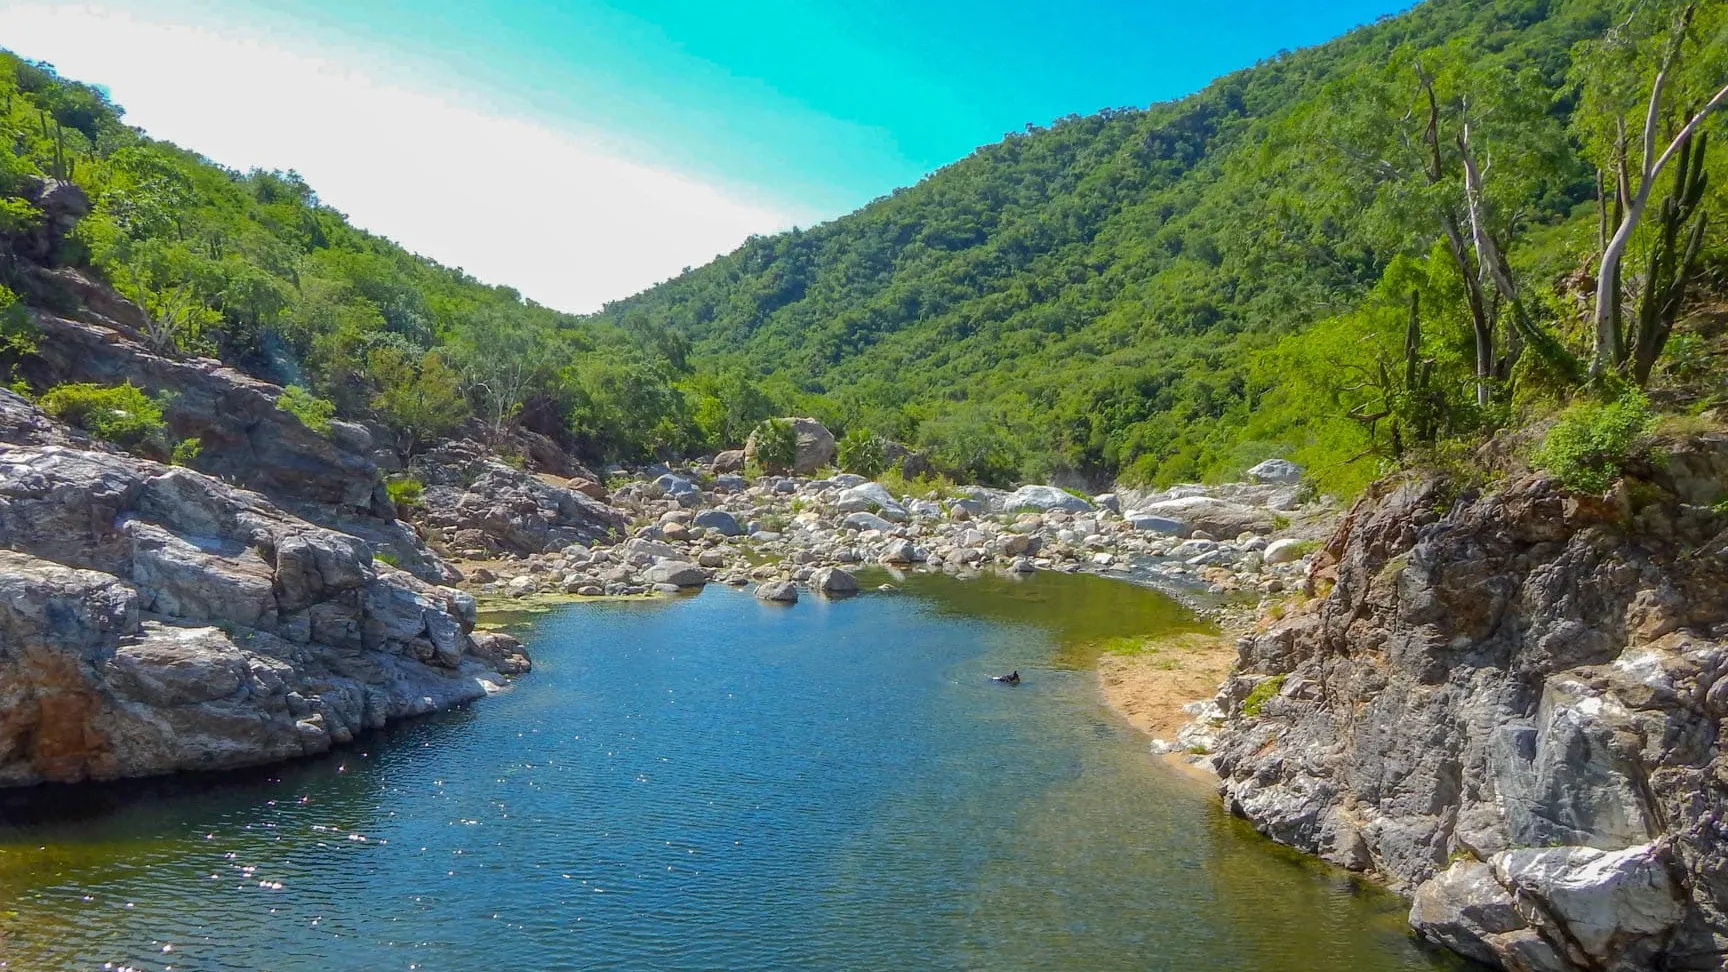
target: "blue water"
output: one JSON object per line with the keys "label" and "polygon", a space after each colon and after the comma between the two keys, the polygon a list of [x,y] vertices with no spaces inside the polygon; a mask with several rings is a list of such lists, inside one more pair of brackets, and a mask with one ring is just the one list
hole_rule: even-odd
{"label": "blue water", "polygon": [[[1436,969],[1440,961],[1411,944],[1398,900],[1275,848],[1224,814],[1205,789],[1148,756],[1145,740],[1099,705],[1092,674],[1059,666],[1057,636],[1036,626],[958,612],[937,581],[917,592],[772,607],[726,589],[668,601],[571,605],[530,630],[536,669],[512,691],[463,711],[412,723],[328,758],[245,776],[36,793],[0,825],[0,969],[194,970],[754,969],[1395,970]],[[985,675],[1018,666],[1026,683],[998,686]]]}

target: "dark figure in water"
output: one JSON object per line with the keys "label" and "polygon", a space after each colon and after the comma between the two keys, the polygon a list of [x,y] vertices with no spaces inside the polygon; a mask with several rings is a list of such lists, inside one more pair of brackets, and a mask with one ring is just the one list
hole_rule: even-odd
{"label": "dark figure in water", "polygon": [[1006,675],[992,676],[992,679],[999,682],[1016,685],[1021,682],[1017,669]]}

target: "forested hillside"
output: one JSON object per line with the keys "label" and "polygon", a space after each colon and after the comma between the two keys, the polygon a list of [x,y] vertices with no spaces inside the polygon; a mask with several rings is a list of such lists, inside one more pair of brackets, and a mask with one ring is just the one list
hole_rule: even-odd
{"label": "forested hillside", "polygon": [[[841,457],[880,456],[874,437],[915,444],[954,475],[991,482],[1052,477],[1150,482],[1227,477],[1272,454],[1301,461],[1323,486],[1348,493],[1410,455],[1450,454],[1492,431],[1549,413],[1582,394],[1644,414],[1639,387],[1687,382],[1722,396],[1708,299],[1728,275],[1722,149],[1710,142],[1728,73],[1728,0],[1431,0],[1407,13],[1226,77],[1178,102],[1071,117],[1015,134],[831,224],[766,238],[586,319],[556,313],[352,227],[292,172],[232,172],[130,127],[104,93],[10,54],[0,61],[0,304],[55,302],[29,266],[87,265],[149,313],[149,343],[165,355],[214,355],[269,380],[302,386],[288,401],[313,419],[330,412],[387,423],[407,449],[458,431],[502,442],[518,423],[555,437],[595,460],[667,457],[734,446],[769,415],[815,414],[849,439]],[[0,381],[14,379],[33,342],[27,315],[7,314],[0,332]],[[64,239],[47,226],[69,207],[88,210]]]}
{"label": "forested hillside", "polygon": [[[1431,0],[1402,15],[1231,75],[1178,102],[1069,118],[1007,138],[851,215],[813,229],[753,240],[732,254],[605,310],[600,318],[633,329],[669,328],[692,343],[697,359],[794,381],[833,424],[923,444],[949,465],[989,480],[1075,472],[1161,482],[1231,475],[1273,453],[1304,460],[1325,483],[1347,490],[1378,474],[1398,454],[1477,435],[1567,398],[1592,366],[1594,263],[1643,181],[1639,175],[1725,80],[1724,5],[1594,0]],[[1722,210],[1722,154],[1698,136],[1691,161],[1670,161],[1648,199],[1653,214],[1674,198],[1674,214],[1634,224],[1621,281],[1627,308],[1661,305],[1678,275],[1693,296],[1722,272],[1725,248],[1719,219],[1684,258],[1691,231]],[[1649,153],[1641,139],[1652,82],[1668,66]],[[1612,395],[1610,373],[1638,378],[1631,356],[1609,361],[1595,387]],[[1699,368],[1700,342],[1682,326],[1683,367]],[[1609,224],[1599,227],[1599,180],[1606,179]],[[1715,176],[1704,189],[1695,157]],[[1688,177],[1705,197],[1686,202]]]}
{"label": "forested hillside", "polygon": [[[379,418],[397,429],[410,447],[463,429],[485,435],[522,422],[599,457],[641,458],[736,439],[771,411],[766,398],[734,377],[697,373],[686,363],[681,343],[664,332],[628,332],[533,305],[507,287],[489,286],[352,226],[292,172],[234,172],[124,125],[122,111],[97,88],[58,77],[51,67],[0,54],[0,305],[64,301],[24,270],[35,265],[88,265],[148,312],[153,349],[174,356],[211,355],[275,382],[301,386],[307,413]],[[9,381],[34,342],[26,319],[13,313],[0,336],[0,382]],[[58,209],[88,210],[54,252],[43,252],[49,195],[58,194]],[[69,204],[58,188],[69,182],[83,192],[79,203]]]}

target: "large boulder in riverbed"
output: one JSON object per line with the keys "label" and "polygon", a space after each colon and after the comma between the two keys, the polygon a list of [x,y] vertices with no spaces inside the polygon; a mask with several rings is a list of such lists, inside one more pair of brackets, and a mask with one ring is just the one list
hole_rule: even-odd
{"label": "large boulder in riverbed", "polygon": [[[797,443],[797,451],[791,472],[801,475],[809,475],[834,462],[837,450],[836,440],[830,431],[814,418],[802,417],[789,417],[778,420],[791,424]],[[754,458],[757,450],[757,437],[754,431],[746,442],[745,453],[748,458]]]}
{"label": "large boulder in riverbed", "polygon": [[1303,469],[1288,460],[1275,458],[1266,460],[1248,469],[1247,474],[1253,483],[1289,485],[1301,482]]}
{"label": "large boulder in riverbed", "polygon": [[886,532],[890,531],[895,527],[891,522],[873,513],[867,512],[856,512],[846,515],[842,521],[842,528],[854,530],[861,532],[871,530]]}
{"label": "large boulder in riverbed", "polygon": [[1085,512],[1093,509],[1092,503],[1057,487],[1044,485],[1025,485],[1008,495],[1003,501],[1003,509],[1008,512],[1031,510],[1042,512],[1061,510],[1072,512]]}
{"label": "large boulder in riverbed", "polygon": [[1180,521],[1169,517],[1159,516],[1139,511],[1129,511],[1124,518],[1135,530],[1146,531],[1185,538],[1192,532],[1188,526]]}
{"label": "large boulder in riverbed", "polygon": [[855,593],[859,590],[858,582],[852,574],[838,567],[830,567],[818,568],[810,577],[809,585],[812,590],[831,596]]}
{"label": "large boulder in riverbed", "polygon": [[726,537],[735,537],[744,534],[743,528],[732,514],[724,510],[711,509],[698,512],[691,520],[694,526],[715,531]]}
{"label": "large boulder in riverbed", "polygon": [[798,589],[796,584],[789,580],[770,580],[759,584],[753,594],[759,600],[774,603],[795,603],[798,599]]}
{"label": "large boulder in riverbed", "polygon": [[702,587],[708,582],[708,573],[697,565],[682,561],[666,560],[653,565],[643,572],[644,581],[654,584],[668,584],[679,588]]}
{"label": "large boulder in riverbed", "polygon": [[1266,509],[1204,496],[1186,496],[1147,504],[1133,513],[1161,518],[1179,523],[1186,531],[1200,530],[1217,537],[1234,537],[1244,532],[1269,533],[1277,526],[1275,515]]}
{"label": "large boulder in riverbed", "polygon": [[844,489],[836,501],[836,509],[843,513],[866,512],[875,512],[884,519],[896,522],[905,522],[909,517],[907,511],[886,488],[876,482],[866,482]]}

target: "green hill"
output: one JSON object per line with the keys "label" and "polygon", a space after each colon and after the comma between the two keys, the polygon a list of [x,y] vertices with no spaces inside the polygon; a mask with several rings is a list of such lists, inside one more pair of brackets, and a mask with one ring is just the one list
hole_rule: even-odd
{"label": "green hill", "polygon": [[[1593,392],[1610,397],[1649,378],[1670,384],[1716,373],[1709,328],[1686,314],[1700,291],[1720,292],[1728,264],[1721,224],[1723,154],[1694,137],[1658,180],[1614,283],[1625,310],[1600,329],[1591,323],[1596,258],[1639,186],[1650,81],[1666,62],[1658,151],[1728,75],[1728,1],[1715,0],[1430,0],[1406,13],[1230,75],[1181,101],[1068,118],[1015,134],[830,224],[765,238],[585,319],[556,313],[352,227],[292,172],[233,172],[132,128],[102,92],[13,55],[0,56],[0,307],[64,302],[33,266],[83,264],[148,311],[151,343],[166,355],[209,354],[327,401],[306,407],[387,422],[408,447],[460,431],[504,442],[519,423],[559,439],[592,459],[667,457],[737,445],[765,416],[815,413],[855,445],[875,435],[918,445],[954,474],[986,481],[1055,477],[1156,482],[1232,476],[1270,454],[1297,459],[1324,485],[1347,493],[1412,453],[1440,455],[1571,399],[1594,362]],[[33,341],[26,316],[0,312],[0,380],[13,380]],[[91,209],[62,240],[43,194],[67,181],[83,189]]]}
{"label": "green hill", "polygon": [[[697,358],[781,378],[816,397],[808,406],[836,423],[926,445],[950,464],[995,479],[1075,471],[1100,480],[1117,473],[1159,482],[1231,475],[1275,452],[1314,462],[1323,476],[1347,487],[1377,473],[1386,429],[1344,417],[1357,403],[1324,372],[1375,364],[1361,342],[1403,341],[1409,280],[1421,276],[1424,356],[1435,361],[1434,380],[1448,396],[1470,398],[1470,329],[1458,280],[1448,280],[1434,209],[1465,205],[1455,130],[1472,120],[1477,154],[1490,159],[1486,205],[1516,274],[1530,290],[1529,317],[1581,355],[1589,352],[1576,312],[1554,282],[1583,263],[1596,241],[1595,179],[1581,123],[1578,55],[1626,13],[1602,0],[1431,0],[1404,14],[1225,77],[1182,101],[1063,120],[1008,137],[848,216],[812,229],[752,240],[733,254],[605,309],[600,318],[626,326],[670,329],[691,341]],[[1422,156],[1423,101],[1416,64],[1434,74],[1441,118],[1442,183],[1429,187],[1395,153]],[[1475,415],[1453,405],[1444,420],[1455,431],[1507,421],[1510,404]],[[1295,343],[1288,337],[1353,312],[1375,317]],[[1701,27],[1720,28],[1720,3],[1699,17]],[[1719,52],[1720,30],[1693,42]],[[1395,314],[1375,309],[1377,290],[1396,308]],[[1674,4],[1647,17],[1674,17]]]}

